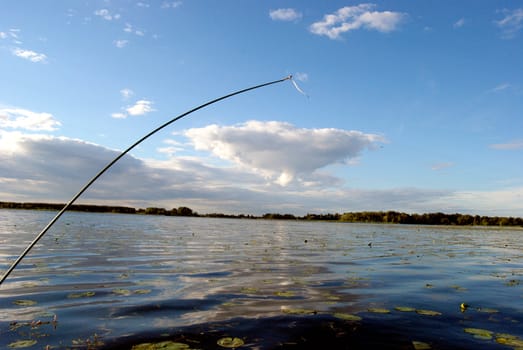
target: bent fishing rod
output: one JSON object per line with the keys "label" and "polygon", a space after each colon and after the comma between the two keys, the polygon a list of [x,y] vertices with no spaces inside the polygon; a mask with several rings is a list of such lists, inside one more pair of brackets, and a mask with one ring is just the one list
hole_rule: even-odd
{"label": "bent fishing rod", "polygon": [[92,184],[121,158],[138,145],[154,134],[175,122],[192,113],[203,108],[236,95],[238,95],[246,92],[289,80],[295,84],[291,74],[284,78],[254,86],[233,92],[200,105],[170,120],[148,133],[126,149],[110,162],[91,179],[80,190],[56,215],[42,230],[30,244],[26,248],[11,265],[1,278],[0,281],[0,286],[16,267],[29,252],[62,215],[66,211],[70,208],[73,204]]}

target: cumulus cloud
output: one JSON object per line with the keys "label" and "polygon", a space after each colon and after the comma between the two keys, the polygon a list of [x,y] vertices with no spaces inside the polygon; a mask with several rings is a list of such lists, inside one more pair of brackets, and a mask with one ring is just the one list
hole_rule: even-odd
{"label": "cumulus cloud", "polygon": [[94,12],[95,15],[100,17],[106,20],[110,21],[114,19],[114,20],[118,20],[121,17],[120,14],[111,14],[109,10],[107,9],[99,9]]}
{"label": "cumulus cloud", "polygon": [[36,63],[45,63],[47,59],[46,55],[42,53],[38,53],[34,51],[18,48],[14,48],[12,51],[13,55]]}
{"label": "cumulus cloud", "polygon": [[523,8],[519,8],[511,11],[506,9],[502,11],[504,18],[495,22],[503,31],[503,38],[509,39],[514,38],[519,31],[523,28]]}
{"label": "cumulus cloud", "polygon": [[398,12],[384,11],[373,11],[376,5],[367,3],[354,6],[349,6],[341,8],[334,13],[325,15],[322,21],[315,22],[309,28],[312,33],[329,37],[331,39],[337,39],[343,33],[362,28],[370,30],[376,30],[380,32],[390,32],[396,30],[399,25],[406,15]]}
{"label": "cumulus cloud", "polygon": [[21,129],[35,131],[54,131],[62,124],[56,120],[52,114],[43,112],[36,112],[20,108],[0,108],[0,128]]}
{"label": "cumulus cloud", "polygon": [[271,10],[269,14],[269,15],[272,20],[283,21],[294,21],[300,19],[301,19],[302,15],[301,13],[292,8],[279,8],[281,9]]}
{"label": "cumulus cloud", "polygon": [[[370,210],[397,210],[412,213],[432,212],[437,211],[471,213],[483,213],[489,215],[513,215],[523,210],[523,187],[491,191],[470,191],[434,190],[418,188],[394,188],[377,190],[348,188],[326,173],[316,175],[317,186],[311,186],[305,182],[294,182],[294,186],[281,187],[267,182],[262,175],[237,166],[229,167],[212,166],[202,158],[180,156],[161,160],[141,159],[128,155],[121,159],[80,198],[80,202],[114,205],[127,205],[137,207],[158,206],[168,208],[184,205],[203,213],[215,212],[257,214],[272,212],[292,213],[297,214]],[[120,153],[102,146],[76,139],[37,134],[25,134],[19,131],[0,131],[0,195],[6,201],[33,201],[66,202],[96,173]],[[175,142],[169,145],[178,148],[184,148],[188,145]],[[341,143],[337,138],[348,137],[334,133],[334,143]],[[304,151],[298,157],[307,159],[308,153]],[[289,157],[297,155],[291,147]],[[306,133],[323,129],[305,129]],[[316,160],[316,166],[321,166],[322,162]],[[269,147],[268,153],[276,152]],[[263,149],[271,144],[262,144]],[[333,153],[328,148],[325,153]],[[298,139],[303,136],[295,135]]]}
{"label": "cumulus cloud", "polygon": [[134,105],[127,108],[126,111],[129,115],[133,116],[137,116],[144,115],[155,110],[152,107],[153,102],[152,101],[144,100],[138,100]]}
{"label": "cumulus cloud", "polygon": [[335,163],[344,163],[348,160],[357,157],[366,149],[374,149],[378,143],[385,141],[383,137],[375,134],[366,134],[359,131],[350,131],[335,129],[308,129],[298,128],[288,123],[274,121],[270,122],[250,121],[243,124],[232,126],[226,126],[210,125],[206,127],[187,130],[185,134],[192,142],[197,150],[209,151],[216,156],[244,167],[259,171],[267,178],[283,186],[287,185],[298,177],[303,176],[307,177],[319,169]]}

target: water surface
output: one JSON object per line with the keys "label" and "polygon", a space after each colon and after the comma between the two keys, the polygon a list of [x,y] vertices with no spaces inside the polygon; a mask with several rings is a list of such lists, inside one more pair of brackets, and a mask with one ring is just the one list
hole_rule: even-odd
{"label": "water surface", "polygon": [[[0,349],[25,345],[29,348],[131,348],[136,344],[169,341],[182,342],[192,349],[224,348],[216,343],[223,337],[238,337],[244,344],[243,349],[316,348],[328,345],[332,348],[449,349],[507,349],[523,347],[523,292],[521,284],[523,272],[523,230],[516,229],[393,225],[371,225],[340,223],[192,218],[110,214],[66,213],[24,260],[0,288]],[[4,270],[56,213],[41,211],[0,210],[0,268]]]}

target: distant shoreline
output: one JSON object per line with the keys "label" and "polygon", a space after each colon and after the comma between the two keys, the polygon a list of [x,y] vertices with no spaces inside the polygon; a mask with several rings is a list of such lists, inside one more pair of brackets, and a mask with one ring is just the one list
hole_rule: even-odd
{"label": "distant shoreline", "polygon": [[[200,214],[187,207],[181,207],[168,210],[164,208],[150,207],[144,209],[122,206],[93,205],[85,204],[73,204],[69,210],[81,212],[149,215],[172,216],[225,218],[246,219],[266,219],[343,222],[365,223],[433,225],[478,226],[498,226],[523,227],[523,218],[517,217],[507,217],[470,215],[457,213],[453,214],[438,213],[410,214],[393,211],[369,211],[328,214],[308,214],[304,216],[297,216],[290,214],[267,213],[261,216],[246,214],[235,215],[218,213]],[[66,205],[61,203],[17,202],[0,202],[0,209],[43,210],[60,210]]]}

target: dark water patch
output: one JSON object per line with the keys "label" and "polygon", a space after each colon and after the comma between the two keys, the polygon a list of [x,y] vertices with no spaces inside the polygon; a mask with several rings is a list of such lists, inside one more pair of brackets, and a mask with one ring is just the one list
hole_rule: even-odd
{"label": "dark water patch", "polygon": [[[107,339],[102,349],[130,349],[134,345],[145,343],[155,343],[169,340],[186,344],[193,349],[224,349],[216,342],[225,337],[235,337],[241,339],[244,343],[243,349],[392,349],[413,349],[413,342],[421,342],[429,345],[431,349],[505,349],[507,348],[491,340],[479,340],[462,331],[454,331],[445,326],[445,320],[439,321],[425,320],[421,322],[417,317],[388,320],[384,317],[364,318],[360,321],[344,321],[330,315],[319,314],[308,316],[286,316],[252,319],[237,318],[217,323],[206,323],[173,329],[167,328],[152,332],[146,332],[116,339]],[[419,330],[420,323],[424,326]]]}

